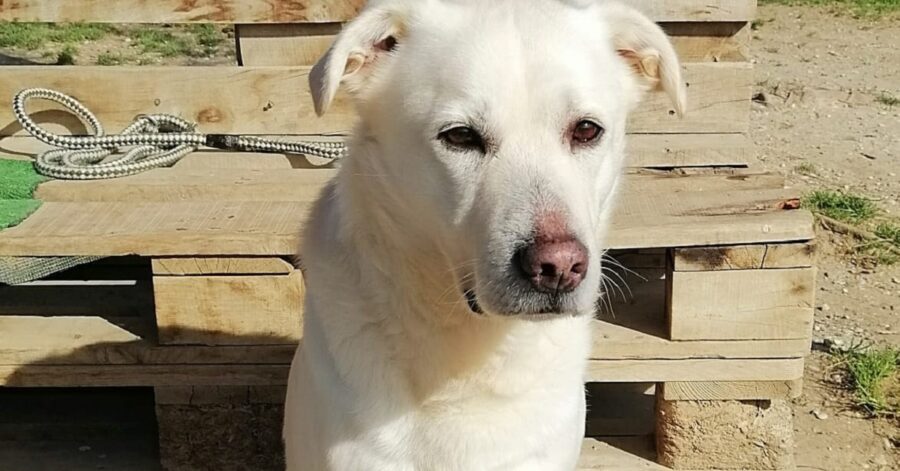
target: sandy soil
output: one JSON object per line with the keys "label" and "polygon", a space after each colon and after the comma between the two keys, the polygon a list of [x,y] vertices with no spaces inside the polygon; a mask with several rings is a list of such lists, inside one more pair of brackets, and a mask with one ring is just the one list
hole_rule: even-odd
{"label": "sandy soil", "polygon": [[[754,41],[757,81],[757,97],[752,116],[753,135],[760,167],[786,174],[789,184],[805,191],[818,188],[845,189],[875,199],[888,215],[900,217],[900,106],[889,106],[876,100],[883,92],[900,98],[900,20],[860,20],[834,15],[824,10],[762,5]],[[900,422],[896,419],[873,420],[853,407],[853,399],[843,388],[844,381],[829,355],[814,352],[808,364],[804,396],[794,404],[798,468],[829,471],[898,469],[900,462],[897,441],[900,437]],[[900,345],[900,267],[872,267],[855,261],[845,253],[853,242],[822,232],[819,238],[819,287],[814,337],[818,346],[835,342],[848,345],[854,342]]]}

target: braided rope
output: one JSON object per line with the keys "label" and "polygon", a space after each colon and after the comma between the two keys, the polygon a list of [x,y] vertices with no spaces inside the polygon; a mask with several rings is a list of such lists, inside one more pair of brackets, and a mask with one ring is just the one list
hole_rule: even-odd
{"label": "braided rope", "polygon": [[[163,114],[140,115],[118,135],[107,135],[101,123],[93,113],[75,98],[54,90],[39,88],[22,90],[14,97],[13,110],[16,118],[26,131],[39,140],[56,148],[36,156],[35,167],[39,173],[53,178],[75,180],[89,180],[115,178],[136,174],[155,168],[169,166],[203,146],[232,151],[299,154],[336,160],[346,156],[346,148],[342,142],[283,142],[247,136],[197,133],[195,124],[175,116]],[[68,109],[88,126],[92,136],[64,136],[51,133],[33,121],[26,111],[26,103],[33,99],[52,101]],[[123,153],[120,148],[131,148]]]}

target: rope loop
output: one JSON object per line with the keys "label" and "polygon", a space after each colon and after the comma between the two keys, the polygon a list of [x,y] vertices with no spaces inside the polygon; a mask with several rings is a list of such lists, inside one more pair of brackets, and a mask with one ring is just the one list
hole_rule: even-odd
{"label": "rope loop", "polygon": [[[347,150],[342,142],[284,142],[250,136],[203,134],[197,132],[197,124],[169,114],[141,114],[117,135],[107,135],[99,119],[85,106],[75,98],[60,92],[44,88],[33,88],[20,91],[13,100],[13,112],[22,127],[35,138],[55,148],[38,155],[34,165],[39,173],[56,179],[85,180],[116,178],[137,174],[154,168],[170,166],[203,145],[230,151],[299,154],[335,160],[345,157]],[[42,100],[54,102],[65,108],[87,125],[90,136],[65,136],[52,133],[36,123],[26,111],[26,103],[31,100]],[[123,152],[123,148],[131,149]]]}

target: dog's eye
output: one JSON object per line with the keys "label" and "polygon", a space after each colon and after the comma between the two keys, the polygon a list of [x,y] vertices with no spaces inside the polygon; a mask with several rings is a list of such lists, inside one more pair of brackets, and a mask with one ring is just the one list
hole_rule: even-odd
{"label": "dog's eye", "polygon": [[587,120],[582,120],[576,124],[572,131],[572,139],[574,143],[581,144],[588,144],[601,138],[604,133],[604,128],[594,122]]}
{"label": "dog's eye", "polygon": [[451,148],[468,151],[476,150],[485,154],[485,144],[480,134],[472,128],[464,126],[459,126],[440,133],[438,137],[444,144]]}

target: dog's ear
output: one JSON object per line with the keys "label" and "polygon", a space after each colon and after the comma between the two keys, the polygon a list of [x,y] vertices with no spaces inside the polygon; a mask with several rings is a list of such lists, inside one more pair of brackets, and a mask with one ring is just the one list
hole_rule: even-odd
{"label": "dog's ear", "polygon": [[366,83],[373,73],[375,64],[385,56],[393,53],[403,32],[402,12],[383,6],[394,2],[372,2],[378,5],[368,7],[355,19],[346,25],[330,48],[310,72],[309,83],[316,111],[320,117],[327,111],[342,83],[352,95],[363,91]]}
{"label": "dog's ear", "polygon": [[686,87],[682,79],[681,69],[678,57],[668,37],[661,28],[637,10],[618,3],[603,4],[602,10],[607,24],[610,29],[615,46],[620,57],[629,65],[636,76],[639,84],[645,90],[661,89],[668,94],[679,116],[683,116],[686,109]]}

